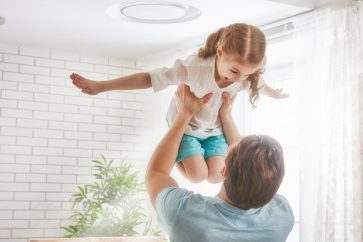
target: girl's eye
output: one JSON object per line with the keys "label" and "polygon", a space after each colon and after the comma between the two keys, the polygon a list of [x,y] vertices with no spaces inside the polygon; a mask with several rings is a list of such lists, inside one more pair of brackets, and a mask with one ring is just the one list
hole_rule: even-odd
{"label": "girl's eye", "polygon": [[234,74],[237,74],[238,72],[233,70],[229,70]]}

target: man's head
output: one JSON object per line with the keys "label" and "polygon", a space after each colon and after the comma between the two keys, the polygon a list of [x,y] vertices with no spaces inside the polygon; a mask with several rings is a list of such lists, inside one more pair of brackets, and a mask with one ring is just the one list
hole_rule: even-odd
{"label": "man's head", "polygon": [[226,163],[226,176],[224,181],[224,185],[228,199],[233,203],[233,205],[242,209],[258,208],[264,205],[270,201],[276,193],[283,179],[284,173],[284,163],[282,147],[275,139],[265,135],[252,135],[245,137],[238,143],[232,146],[227,155],[225,163]]}

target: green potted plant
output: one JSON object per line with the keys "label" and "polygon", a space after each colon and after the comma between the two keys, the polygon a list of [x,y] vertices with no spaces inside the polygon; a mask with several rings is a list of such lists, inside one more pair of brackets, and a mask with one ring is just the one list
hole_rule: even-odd
{"label": "green potted plant", "polygon": [[[90,241],[95,242],[119,242],[123,241],[152,242],[162,241],[159,228],[152,227],[150,218],[144,214],[142,204],[143,200],[141,195],[145,193],[144,183],[140,182],[138,176],[138,172],[132,171],[133,165],[124,161],[119,164],[121,165],[113,166],[113,160],[107,160],[102,154],[100,160],[92,160],[96,171],[94,175],[96,179],[93,183],[86,185],[78,186],[78,191],[72,195],[74,214],[70,217],[75,223],[63,228],[68,233],[65,237],[70,239],[63,239],[60,241],[75,242],[86,242]],[[32,240],[32,242],[39,241],[55,242],[60,240]],[[83,208],[77,211],[75,207]]]}

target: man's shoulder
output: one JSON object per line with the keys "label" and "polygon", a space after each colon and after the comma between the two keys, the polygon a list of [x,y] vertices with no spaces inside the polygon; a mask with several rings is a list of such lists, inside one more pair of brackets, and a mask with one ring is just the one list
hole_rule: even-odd
{"label": "man's shoulder", "polygon": [[182,188],[176,187],[168,187],[160,191],[156,199],[156,206],[158,211],[164,207],[169,210],[182,210],[189,211],[191,207],[205,207],[213,198]]}
{"label": "man's shoulder", "polygon": [[206,199],[207,197],[197,193],[194,193],[193,191],[183,188],[172,186],[174,187],[167,187],[160,191],[158,195],[157,194],[157,199],[164,199],[167,197],[169,197],[169,199],[178,199],[180,200],[181,198],[186,199],[190,198]]}
{"label": "man's shoulder", "polygon": [[269,203],[273,206],[288,206],[290,207],[288,200],[284,196],[280,194],[276,194],[271,200]]}
{"label": "man's shoulder", "polygon": [[166,187],[160,191],[158,195],[157,194],[158,198],[160,195],[160,197],[170,194],[170,193],[175,194],[180,194],[185,195],[190,193],[192,192],[186,189],[174,186],[170,186],[172,187]]}
{"label": "man's shoulder", "polygon": [[173,225],[180,214],[184,217],[187,214],[195,214],[195,209],[203,207],[206,203],[207,197],[189,190],[183,188],[173,187],[167,187],[160,191],[156,199],[156,213],[158,214],[159,220],[166,226]]}
{"label": "man's shoulder", "polygon": [[292,209],[288,201],[284,196],[280,194],[276,194],[273,198],[265,207],[269,209],[270,210],[269,214],[270,213],[274,214],[277,218],[280,218],[284,220],[285,222],[294,224],[294,217]]}

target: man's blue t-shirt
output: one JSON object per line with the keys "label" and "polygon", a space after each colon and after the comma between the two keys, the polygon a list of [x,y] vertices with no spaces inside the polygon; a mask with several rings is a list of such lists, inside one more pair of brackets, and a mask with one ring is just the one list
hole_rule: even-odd
{"label": "man's blue t-shirt", "polygon": [[208,197],[194,193],[185,189],[174,187],[169,187],[164,189],[158,194],[156,202],[156,210],[161,227],[167,232],[170,238],[171,242],[208,242],[212,241],[225,242],[281,242],[286,241],[288,235],[292,229],[294,222],[293,213],[287,200],[282,195],[275,195],[271,201],[262,207],[257,209],[242,210],[229,204],[217,197]]}

